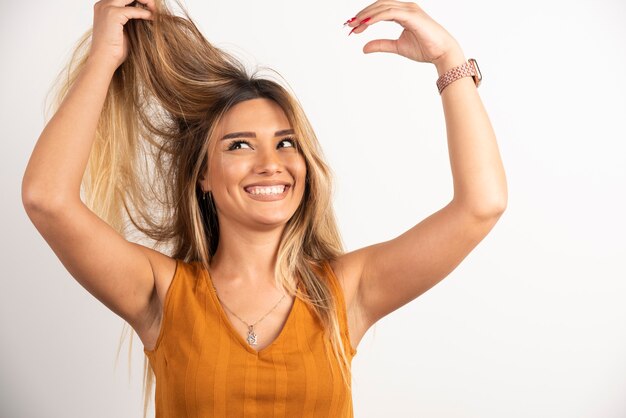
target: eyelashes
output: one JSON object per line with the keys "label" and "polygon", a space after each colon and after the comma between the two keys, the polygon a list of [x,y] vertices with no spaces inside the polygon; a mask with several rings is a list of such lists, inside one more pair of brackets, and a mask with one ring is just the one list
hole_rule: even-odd
{"label": "eyelashes", "polygon": [[[242,148],[237,148],[235,147],[241,144],[245,144],[249,146],[251,146],[249,142],[245,140],[243,140],[235,139],[230,142],[227,147],[227,150],[232,151],[230,150],[240,149]],[[297,149],[297,143],[294,137],[287,137],[280,140],[279,144],[284,142],[287,141],[291,142],[292,146],[293,147]]]}

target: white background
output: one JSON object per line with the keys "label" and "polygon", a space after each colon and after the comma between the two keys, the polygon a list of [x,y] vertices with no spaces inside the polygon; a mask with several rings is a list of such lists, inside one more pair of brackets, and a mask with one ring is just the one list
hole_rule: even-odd
{"label": "white background", "polygon": [[[418,4],[456,38],[467,56],[476,58],[485,77],[479,91],[495,130],[506,171],[509,190],[507,210],[493,230],[445,281],[383,319],[364,336],[352,364],[355,417],[499,418],[503,417],[626,418],[626,220],[626,143],[626,78],[626,3],[619,1],[427,1]],[[353,1],[187,1],[187,8],[207,38],[217,46],[239,55],[250,65],[268,66],[279,72],[292,87],[311,120],[336,177],[335,205],[347,251],[391,239],[447,204],[453,192],[441,101],[435,86],[436,68],[392,54],[363,54],[362,47],[370,39],[398,37],[402,29],[395,22],[379,22],[361,34],[348,36],[341,24],[370,3]],[[125,345],[117,368],[113,367],[123,321],[83,289],[69,274],[28,219],[22,207],[20,187],[25,166],[44,124],[44,99],[57,72],[63,67],[80,35],[92,25],[93,2],[73,0],[14,2],[2,0],[0,8],[0,112],[2,133],[2,269],[0,284],[0,417],[141,417],[142,344],[135,335],[130,380]]]}

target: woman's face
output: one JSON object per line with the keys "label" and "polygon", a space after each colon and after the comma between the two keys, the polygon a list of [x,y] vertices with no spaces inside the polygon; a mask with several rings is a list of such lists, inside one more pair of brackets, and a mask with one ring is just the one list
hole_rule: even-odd
{"label": "woman's face", "polygon": [[221,229],[224,222],[240,224],[253,228],[262,229],[283,225],[291,218],[300,204],[304,193],[306,173],[306,166],[304,158],[295,148],[294,135],[288,120],[281,107],[270,99],[251,99],[237,104],[228,111],[218,126],[216,139],[210,159],[208,175],[200,180],[204,191],[211,191],[217,210]]}

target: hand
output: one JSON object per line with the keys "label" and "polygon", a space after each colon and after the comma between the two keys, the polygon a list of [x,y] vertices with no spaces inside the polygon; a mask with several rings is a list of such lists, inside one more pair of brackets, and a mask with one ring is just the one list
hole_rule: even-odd
{"label": "hand", "polygon": [[[428,62],[436,64],[449,55],[458,55],[461,49],[456,40],[441,26],[428,15],[415,3],[386,0],[379,0],[357,13],[356,18],[347,25],[352,27],[355,34],[361,33],[373,24],[382,21],[393,21],[398,23],[405,29],[397,40],[385,39],[372,40],[363,47],[363,53],[382,52],[388,52],[397,54],[419,62]],[[359,22],[369,17],[368,21],[359,25]]]}
{"label": "hand", "polygon": [[155,8],[154,0],[140,0],[138,1],[148,6],[148,9],[132,6],[126,8],[126,5],[135,2],[132,0],[101,0],[94,4],[94,18],[92,40],[89,56],[89,60],[103,60],[116,68],[123,63],[128,54],[128,38],[123,29],[125,24],[131,19],[143,19],[152,20]]}

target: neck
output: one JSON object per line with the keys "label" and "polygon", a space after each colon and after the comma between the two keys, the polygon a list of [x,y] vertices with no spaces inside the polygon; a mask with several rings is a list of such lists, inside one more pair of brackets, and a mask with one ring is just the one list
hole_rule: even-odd
{"label": "neck", "polygon": [[229,283],[234,286],[242,286],[247,288],[265,285],[274,285],[274,272],[280,239],[285,226],[269,228],[263,230],[242,228],[240,224],[235,227],[231,222],[220,222],[220,236],[218,248],[211,262],[211,271],[220,281]]}

